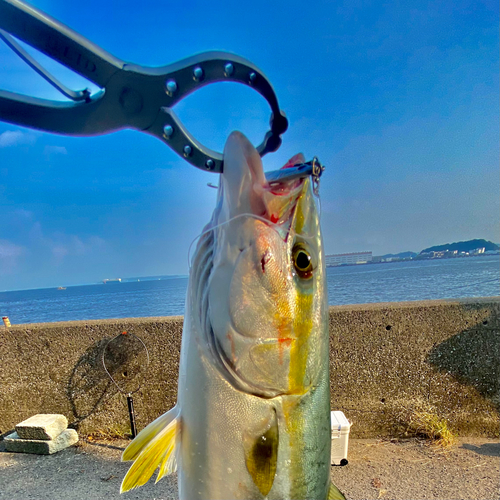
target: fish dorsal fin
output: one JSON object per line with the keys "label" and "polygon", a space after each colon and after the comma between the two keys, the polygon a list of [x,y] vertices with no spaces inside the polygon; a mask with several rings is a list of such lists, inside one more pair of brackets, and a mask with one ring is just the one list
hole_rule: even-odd
{"label": "fish dorsal fin", "polygon": [[345,497],[336,486],[332,483],[330,483],[330,485],[327,500],[346,500]]}
{"label": "fish dorsal fin", "polygon": [[174,408],[158,418],[141,431],[125,450],[122,455],[122,461],[134,461],[122,482],[120,493],[122,493],[144,485],[148,481],[159,465],[160,469],[156,483],[165,475],[176,471],[177,465],[175,455],[176,442],[180,432],[180,420],[178,407]]}
{"label": "fish dorsal fin", "polygon": [[268,494],[272,487],[276,473],[277,465],[278,447],[279,439],[276,412],[273,410],[271,418],[263,424],[259,432],[254,432],[250,431],[244,434],[244,443],[246,463],[247,469],[254,483],[265,498]]}

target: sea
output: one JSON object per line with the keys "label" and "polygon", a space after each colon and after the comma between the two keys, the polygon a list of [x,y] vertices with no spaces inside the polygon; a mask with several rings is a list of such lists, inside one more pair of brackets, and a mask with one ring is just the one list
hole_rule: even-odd
{"label": "sea", "polygon": [[[332,267],[326,268],[329,305],[337,305],[477,297],[500,296],[500,256],[494,255],[448,259],[422,260]],[[155,278],[126,279],[116,282],[69,286],[64,289],[50,288],[0,292],[0,316],[8,316],[11,324],[118,318],[183,315],[185,298],[188,281],[187,276],[164,276]]]}

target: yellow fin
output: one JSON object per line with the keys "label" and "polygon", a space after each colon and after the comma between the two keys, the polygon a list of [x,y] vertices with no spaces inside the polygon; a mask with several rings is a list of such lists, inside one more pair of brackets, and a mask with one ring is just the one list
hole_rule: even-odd
{"label": "yellow fin", "polygon": [[177,465],[176,454],[172,451],[174,450],[175,442],[172,442],[171,447],[172,445],[172,450],[168,450],[160,466],[160,470],[159,470],[155,484],[166,475],[169,475],[177,470]]}
{"label": "yellow fin", "polygon": [[330,483],[330,485],[327,500],[346,500],[345,497],[336,486],[332,483]]}
{"label": "yellow fin", "polygon": [[128,461],[135,460],[144,447],[162,430],[166,427],[175,419],[176,419],[179,413],[177,406],[174,406],[171,410],[162,415],[152,422],[137,435],[134,439],[127,447],[122,454],[121,461]]}
{"label": "yellow fin", "polygon": [[122,461],[135,460],[123,480],[120,491],[122,493],[143,485],[149,480],[159,465],[161,464],[160,474],[157,481],[166,474],[174,472],[176,468],[175,451],[176,440],[180,430],[179,410],[175,407],[154,421],[139,433],[132,443],[126,448],[122,455]]}

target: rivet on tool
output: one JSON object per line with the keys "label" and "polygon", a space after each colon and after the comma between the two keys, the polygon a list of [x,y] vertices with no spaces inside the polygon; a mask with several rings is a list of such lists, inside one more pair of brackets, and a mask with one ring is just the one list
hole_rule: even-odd
{"label": "rivet on tool", "polygon": [[251,72],[249,75],[249,79],[251,83],[254,83],[256,79],[257,76],[255,72]]}
{"label": "rivet on tool", "polygon": [[233,64],[229,63],[227,63],[224,68],[225,76],[227,77],[231,76],[234,72],[234,68]]}
{"label": "rivet on tool", "polygon": [[210,170],[212,170],[214,168],[215,164],[213,160],[212,159],[208,159],[205,164],[207,169]]}
{"label": "rivet on tool", "polygon": [[186,145],[185,147],[184,145],[183,151],[185,156],[190,156],[192,152],[192,147],[188,145]]}
{"label": "rivet on tool", "polygon": [[165,125],[163,129],[164,135],[168,138],[170,138],[173,134],[174,130],[172,126],[170,125]]}
{"label": "rivet on tool", "polygon": [[175,80],[169,80],[168,82],[167,80],[166,87],[167,93],[170,97],[171,96],[177,91],[177,84]]}
{"label": "rivet on tool", "polygon": [[204,72],[202,68],[198,66],[193,69],[193,77],[195,80],[196,81],[200,81],[202,80],[204,76]]}

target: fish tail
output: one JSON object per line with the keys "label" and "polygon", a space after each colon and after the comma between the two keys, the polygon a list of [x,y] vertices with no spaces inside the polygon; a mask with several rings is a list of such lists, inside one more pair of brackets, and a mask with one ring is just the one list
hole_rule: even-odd
{"label": "fish tail", "polygon": [[179,410],[176,406],[143,429],[124,451],[121,458],[122,461],[134,461],[122,482],[120,493],[125,492],[144,485],[151,477],[159,465],[160,471],[156,482],[166,475],[175,471],[177,462],[175,456],[176,441],[180,431],[180,425]]}
{"label": "fish tail", "polygon": [[327,500],[346,500],[345,496],[344,496],[338,488],[332,483],[330,483],[330,485]]}

